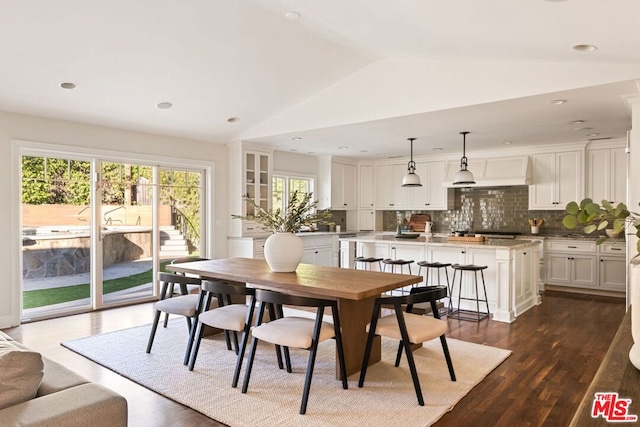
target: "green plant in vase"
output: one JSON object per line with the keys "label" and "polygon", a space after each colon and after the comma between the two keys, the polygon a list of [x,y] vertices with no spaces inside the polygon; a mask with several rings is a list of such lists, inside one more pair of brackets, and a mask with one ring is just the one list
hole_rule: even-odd
{"label": "green plant in vase", "polygon": [[313,193],[301,193],[294,191],[290,196],[285,209],[266,210],[258,205],[254,200],[248,197],[243,197],[250,207],[256,213],[243,216],[233,214],[231,218],[255,221],[265,230],[274,233],[266,239],[264,247],[265,260],[273,272],[294,272],[303,257],[303,244],[301,238],[294,233],[300,230],[303,226],[314,227],[331,223],[333,219],[331,213],[327,211],[321,211],[317,209],[318,201],[312,201]]}
{"label": "green plant in vase", "polygon": [[333,220],[331,212],[316,209],[319,201],[312,201],[313,193],[300,193],[297,190],[290,194],[287,206],[285,210],[278,208],[274,210],[266,210],[257,204],[252,198],[245,196],[243,198],[255,213],[243,216],[239,215],[230,215],[235,219],[249,220],[260,224],[263,229],[274,233],[279,232],[297,232],[304,226],[315,227],[319,225],[325,225],[330,224]]}
{"label": "green plant in vase", "polygon": [[[619,203],[613,206],[608,200],[602,200],[601,204],[595,203],[591,198],[585,198],[579,204],[575,201],[568,203],[566,207],[567,214],[563,219],[562,223],[565,228],[572,230],[581,225],[584,234],[591,234],[595,232],[604,230],[606,235],[597,237],[596,244],[600,244],[610,239],[616,239],[622,234],[631,226],[635,228],[635,235],[640,238],[640,214],[629,211],[627,207],[624,203]],[[640,254],[640,240],[638,240],[637,249]]]}

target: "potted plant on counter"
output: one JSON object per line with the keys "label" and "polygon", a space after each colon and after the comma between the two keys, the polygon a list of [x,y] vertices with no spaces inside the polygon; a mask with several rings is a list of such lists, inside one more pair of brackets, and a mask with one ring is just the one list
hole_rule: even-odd
{"label": "potted plant on counter", "polygon": [[248,204],[249,209],[256,213],[243,216],[233,214],[231,218],[253,221],[257,223],[265,230],[274,233],[266,239],[264,250],[265,259],[272,271],[277,272],[294,272],[303,257],[303,246],[301,238],[295,234],[304,226],[313,227],[329,224],[333,220],[330,212],[317,209],[318,201],[312,199],[313,193],[299,193],[297,190],[290,194],[286,209],[266,210],[258,205],[254,200],[245,195],[244,199]]}
{"label": "potted plant on counter", "polygon": [[[565,228],[572,230],[581,225],[584,234],[591,234],[597,231],[605,230],[606,235],[597,237],[596,244],[601,244],[610,239],[617,239],[630,226],[635,227],[635,235],[640,238],[640,214],[629,211],[627,207],[624,203],[619,203],[613,206],[608,200],[602,200],[601,204],[595,203],[591,198],[586,198],[581,201],[579,205],[575,200],[567,204],[566,209],[567,214],[563,219],[562,223]],[[637,246],[638,251],[640,254],[640,239]]]}

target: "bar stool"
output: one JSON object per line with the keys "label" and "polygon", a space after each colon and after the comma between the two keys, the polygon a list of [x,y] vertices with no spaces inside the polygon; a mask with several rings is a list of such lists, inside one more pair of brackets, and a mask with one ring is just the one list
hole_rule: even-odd
{"label": "bar stool", "polygon": [[[487,266],[453,264],[454,273],[452,287],[452,294],[449,300],[449,312],[448,316],[460,319],[480,322],[482,320],[489,317],[490,313],[483,271],[489,267]],[[466,271],[474,272],[475,284],[475,298],[462,297],[462,285],[463,273]],[[454,298],[453,293],[455,289],[455,279],[458,272],[460,272],[458,285],[458,303],[456,311],[452,309],[452,302]],[[476,302],[476,311],[460,309],[460,300],[468,300]],[[479,271],[482,279],[482,286],[484,293],[484,299],[480,299],[478,284],[478,273]],[[481,312],[479,306],[479,302],[484,302],[487,308],[486,312]]]}
{"label": "bar stool", "polygon": [[363,257],[362,256],[354,258],[354,269],[357,269],[359,263],[363,263],[363,269],[366,270],[371,270],[371,265],[376,262],[378,263],[378,267],[379,271],[382,271],[382,267],[381,263],[383,260],[382,258],[368,257]]}
{"label": "bar stool", "polygon": [[399,266],[400,268],[400,274],[403,274],[404,270],[404,266],[408,266],[409,274],[413,274],[411,272],[411,268],[410,264],[414,263],[414,260],[405,260],[401,259],[395,260],[389,259],[385,259],[381,261],[384,265],[384,270],[382,271],[386,271],[386,267],[390,265],[391,271],[391,273],[395,273],[395,266]]}
{"label": "bar stool", "polygon": [[[445,263],[424,261],[420,261],[416,264],[419,266],[419,270],[418,275],[422,275],[422,269],[425,268],[426,269],[425,280],[425,286],[430,286],[434,285],[429,283],[429,274],[431,269],[436,269],[437,273],[437,286],[441,286],[441,269],[444,269],[446,279],[447,293],[449,297],[449,301],[451,301],[451,297],[452,291],[451,285],[448,274],[448,269],[451,265],[451,263]],[[443,316],[448,314],[450,310],[446,308],[441,307],[439,311],[440,315]],[[432,277],[432,283],[433,281],[433,275]]]}
{"label": "bar stool", "polygon": [[[414,263],[414,260],[406,260],[400,259],[396,260],[390,259],[385,259],[381,261],[384,265],[384,272],[386,272],[387,266],[390,266],[391,273],[395,273],[395,267],[399,266],[400,270],[400,274],[404,274],[404,265],[408,266],[409,274],[412,274],[410,264]],[[410,290],[412,286],[392,290],[387,292],[386,295],[404,295],[409,294]]]}

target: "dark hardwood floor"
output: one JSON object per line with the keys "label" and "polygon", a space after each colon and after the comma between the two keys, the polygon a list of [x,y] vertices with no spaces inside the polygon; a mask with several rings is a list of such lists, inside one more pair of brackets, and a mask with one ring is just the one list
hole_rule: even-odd
{"label": "dark hardwood floor", "polygon": [[[435,426],[567,426],[594,376],[625,314],[624,299],[553,292],[548,292],[542,297],[543,303],[520,316],[513,324],[485,321],[479,324],[467,321],[449,320],[449,337],[512,350],[512,355],[491,373],[438,422]],[[120,329],[151,322],[152,316],[152,304],[138,305],[25,324],[4,331],[24,344],[69,367],[93,381],[100,383],[124,395],[129,403],[129,425],[134,426],[146,425],[163,426],[202,426],[221,425],[198,413],[146,389],[60,346],[61,341]]]}

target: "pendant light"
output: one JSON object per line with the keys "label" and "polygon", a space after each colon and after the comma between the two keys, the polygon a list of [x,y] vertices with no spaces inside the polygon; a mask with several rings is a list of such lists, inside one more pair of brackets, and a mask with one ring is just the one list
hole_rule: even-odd
{"label": "pendant light", "polygon": [[455,174],[454,179],[453,185],[461,185],[476,184],[472,173],[467,169],[466,144],[466,135],[471,132],[464,131],[459,133],[463,136],[463,155],[461,161],[460,170]]}
{"label": "pendant light", "polygon": [[402,187],[421,187],[420,178],[415,172],[415,163],[413,160],[413,141],[417,138],[407,138],[410,142],[411,146],[411,157],[408,163],[408,173],[404,177],[402,183]]}

